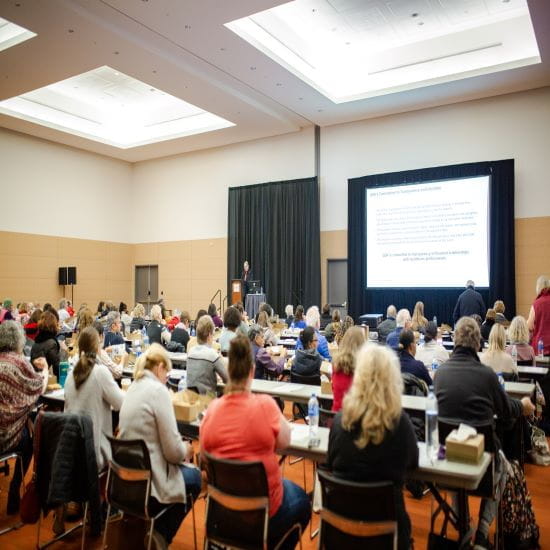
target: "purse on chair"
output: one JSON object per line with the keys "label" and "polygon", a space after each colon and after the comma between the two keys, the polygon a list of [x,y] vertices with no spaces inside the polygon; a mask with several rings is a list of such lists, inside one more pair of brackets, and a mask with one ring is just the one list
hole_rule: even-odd
{"label": "purse on chair", "polygon": [[40,514],[40,499],[37,484],[37,466],[39,455],[42,414],[42,410],[38,416],[35,425],[33,448],[33,472],[31,481],[26,485],[24,494],[21,501],[20,508],[20,513],[21,521],[25,524],[34,524],[39,520]]}

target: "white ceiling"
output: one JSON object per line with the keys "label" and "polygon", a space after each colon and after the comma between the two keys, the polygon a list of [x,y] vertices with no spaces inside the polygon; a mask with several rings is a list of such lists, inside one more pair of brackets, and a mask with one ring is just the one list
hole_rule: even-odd
{"label": "white ceiling", "polygon": [[[122,149],[6,115],[0,115],[0,126],[133,162],[296,131],[313,124],[323,126],[535,88],[550,85],[550,1],[530,0],[528,4],[542,62],[538,64],[455,80],[337,104],[235,34],[224,25],[232,21],[284,4],[281,0],[47,0],[1,0],[0,16],[37,34],[34,38],[0,52],[0,100],[11,98],[104,66],[109,67],[234,123],[233,127],[126,149]],[[481,11],[500,8],[499,3],[510,3],[504,0],[327,0],[333,7],[354,4],[390,11],[401,26],[409,25],[407,14],[418,12],[426,16],[426,38],[433,39],[434,27],[430,22],[437,11],[443,9],[457,17],[466,10],[474,17]],[[423,28],[415,23],[416,36]]]}

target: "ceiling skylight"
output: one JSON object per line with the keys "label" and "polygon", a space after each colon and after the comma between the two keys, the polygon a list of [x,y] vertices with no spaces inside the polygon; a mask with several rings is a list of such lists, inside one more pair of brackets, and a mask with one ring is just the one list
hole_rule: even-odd
{"label": "ceiling skylight", "polygon": [[91,71],[4,101],[0,102],[0,113],[12,116],[124,149],[234,126],[233,123],[106,66]]}
{"label": "ceiling skylight", "polygon": [[0,51],[5,50],[22,42],[36,36],[36,34],[26,29],[4,19],[0,18]]}
{"label": "ceiling skylight", "polygon": [[320,0],[296,0],[229,23],[227,27],[336,103],[351,101],[523,66],[541,62],[526,0]]}

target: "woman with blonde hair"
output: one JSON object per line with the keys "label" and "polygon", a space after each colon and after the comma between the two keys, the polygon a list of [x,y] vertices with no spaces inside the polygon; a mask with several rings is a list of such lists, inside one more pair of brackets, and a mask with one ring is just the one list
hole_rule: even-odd
{"label": "woman with blonde hair", "polygon": [[496,315],[496,322],[501,323],[507,323],[507,320],[504,314],[505,309],[505,305],[503,301],[501,300],[496,300],[493,307],[494,310]]}
{"label": "woman with blonde hair", "polygon": [[543,341],[543,352],[545,356],[550,355],[550,278],[544,275],[538,277],[536,284],[536,298],[531,308],[527,322],[528,327],[531,333],[531,345],[534,351],[538,354],[538,345],[539,341]]}
{"label": "woman with blonde hair", "polygon": [[424,317],[424,305],[422,301],[417,301],[415,305],[412,317],[412,330],[419,332],[423,332],[429,321]]}
{"label": "woman with blonde hair", "polygon": [[344,399],[342,410],[336,415],[329,436],[327,463],[334,475],[348,480],[361,482],[392,481],[394,485],[394,498],[396,507],[398,527],[398,549],[403,550],[410,548],[411,526],[403,498],[403,486],[407,472],[415,468],[418,463],[418,445],[411,421],[400,405],[403,387],[398,358],[389,348],[368,342],[358,352],[353,383]]}
{"label": "woman with blonde hair", "polygon": [[489,346],[487,350],[479,354],[480,361],[485,365],[490,367],[497,373],[511,373],[517,375],[518,370],[511,356],[505,351],[506,347],[506,332],[503,326],[499,323],[495,323],[492,328],[488,340]]}
{"label": "woman with blonde hair", "polygon": [[152,319],[146,329],[150,344],[155,343],[162,344],[163,340],[169,339],[169,333],[166,328],[164,320],[162,316],[162,310],[160,305],[156,304],[151,307],[150,315]]}
{"label": "woman with blonde hair", "polygon": [[157,548],[165,548],[170,545],[193,501],[188,498],[190,494],[195,499],[201,489],[201,480],[200,471],[190,464],[183,464],[184,460],[190,460],[192,456],[192,447],[188,442],[183,442],[178,430],[170,393],[166,385],[168,373],[171,369],[171,362],[165,349],[158,344],[152,344],[137,360],[134,379],[127,392],[120,412],[119,435],[122,440],[143,439],[148,447],[151,463],[152,480],[149,506],[153,513],[157,513],[163,505],[173,504],[169,511],[163,514],[156,520],[154,537]]}
{"label": "woman with blonde hair", "polygon": [[132,332],[136,331],[140,331],[146,326],[145,319],[145,309],[143,305],[139,303],[137,303],[134,308],[132,312],[132,320],[130,324],[130,331]]}
{"label": "woman with blonde hair", "polygon": [[269,320],[268,314],[264,311],[260,311],[258,315],[257,321],[257,325],[263,329],[263,334],[266,346],[273,346],[277,344],[278,338],[273,331],[272,326]]}
{"label": "woman with blonde hair", "polygon": [[360,348],[365,342],[365,333],[363,329],[359,327],[351,327],[346,333],[342,340],[337,353],[333,360],[332,380],[333,396],[333,403],[332,410],[336,412],[341,409],[344,396],[351,385],[353,378],[357,353]]}
{"label": "woman with blonde hair", "polygon": [[352,317],[348,315],[347,314],[344,318],[342,325],[342,330],[340,334],[336,335],[335,342],[336,340],[337,345],[339,345],[344,336],[349,329],[354,326],[354,321]]}
{"label": "woman with blonde hair", "polygon": [[327,342],[331,343],[335,341],[340,341],[342,338],[341,334],[343,330],[340,313],[338,309],[335,309],[332,314],[332,318],[331,322],[326,325],[325,330],[325,335]]}
{"label": "woman with blonde hair", "polygon": [[519,362],[524,365],[535,365],[536,362],[534,350],[529,343],[529,332],[525,318],[522,316],[515,316],[512,320],[508,328],[507,333],[510,343],[506,348],[506,352],[511,355],[512,351],[512,346],[516,345],[518,363]]}

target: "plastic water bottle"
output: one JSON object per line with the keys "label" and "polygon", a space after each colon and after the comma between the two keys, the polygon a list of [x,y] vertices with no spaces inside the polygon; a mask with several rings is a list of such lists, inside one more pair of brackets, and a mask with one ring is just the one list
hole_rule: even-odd
{"label": "plastic water bottle", "polygon": [[191,325],[190,335],[191,337],[195,337],[196,336],[196,332],[194,324]]}
{"label": "plastic water bottle", "polygon": [[438,369],[439,365],[439,364],[436,358],[434,357],[432,361],[432,365],[431,366],[432,372],[434,372]]}
{"label": "plastic water bottle", "polygon": [[147,332],[145,328],[144,327],[142,331],[143,347],[146,348],[149,346],[149,338]]}
{"label": "plastic water bottle", "polygon": [[497,373],[498,379],[500,385],[504,392],[505,390],[505,380],[503,375],[502,372]]}
{"label": "plastic water bottle", "polygon": [[428,459],[433,462],[437,458],[439,447],[438,424],[438,409],[437,400],[432,387],[430,389],[426,402],[425,418],[426,442],[426,454]]}
{"label": "plastic water bottle", "polygon": [[538,357],[541,359],[543,359],[544,355],[544,343],[542,338],[541,337],[538,341],[537,346]]}
{"label": "plastic water bottle", "polygon": [[308,405],[309,429],[309,437],[310,443],[317,441],[318,435],[319,413],[319,404],[315,394],[313,394],[309,400]]}
{"label": "plastic water bottle", "polygon": [[435,314],[433,317],[433,321],[436,327],[438,327],[437,321],[437,317]]}
{"label": "plastic water bottle", "polygon": [[419,341],[421,345],[423,345],[425,340],[425,337],[424,333],[421,332],[419,337]]}
{"label": "plastic water bottle", "polygon": [[515,366],[517,366],[518,356],[517,347],[514,343],[514,345],[512,345],[511,354],[511,356]]}
{"label": "plastic water bottle", "polygon": [[187,388],[186,375],[186,371],[183,371],[183,374],[178,383],[178,392],[182,392],[186,390]]}

